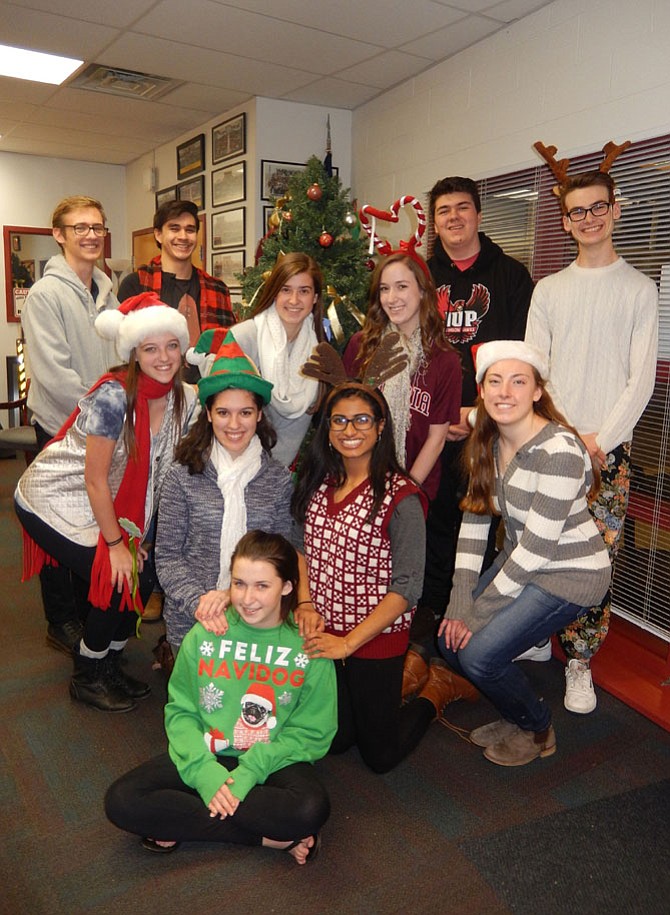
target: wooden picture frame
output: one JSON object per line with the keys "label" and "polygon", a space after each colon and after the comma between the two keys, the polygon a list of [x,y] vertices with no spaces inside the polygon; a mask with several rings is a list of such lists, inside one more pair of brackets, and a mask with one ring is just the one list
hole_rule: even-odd
{"label": "wooden picture frame", "polygon": [[205,142],[204,132],[179,145],[176,150],[177,160],[177,176],[179,180],[186,179],[199,172],[204,170],[205,164],[205,154],[204,150]]}
{"label": "wooden picture frame", "polygon": [[246,264],[246,252],[243,250],[228,251],[213,253],[211,259],[211,271],[213,276],[221,280],[231,289],[241,289],[241,282],[237,279],[236,274],[244,271]]}
{"label": "wooden picture frame", "polygon": [[246,114],[242,113],[221,123],[212,128],[212,164],[214,164],[246,154]]}
{"label": "wooden picture frame", "polygon": [[283,196],[286,192],[290,178],[295,174],[304,171],[306,167],[306,163],[298,163],[267,160],[261,160],[261,200],[268,201]]}
{"label": "wooden picture frame", "polygon": [[212,191],[211,204],[213,208],[244,201],[246,197],[246,162],[244,160],[213,171],[211,175]]}
{"label": "wooden picture frame", "polygon": [[205,207],[205,175],[200,175],[178,185],[177,186],[178,199],[184,201],[191,201],[202,211]]}
{"label": "wooden picture frame", "polygon": [[177,186],[176,184],[157,191],[155,194],[155,209],[157,210],[164,204],[170,201],[179,199],[178,196]]}
{"label": "wooden picture frame", "polygon": [[212,240],[211,244],[213,249],[234,248],[239,248],[244,246],[246,242],[246,225],[246,207],[242,207],[211,214],[211,234]]}

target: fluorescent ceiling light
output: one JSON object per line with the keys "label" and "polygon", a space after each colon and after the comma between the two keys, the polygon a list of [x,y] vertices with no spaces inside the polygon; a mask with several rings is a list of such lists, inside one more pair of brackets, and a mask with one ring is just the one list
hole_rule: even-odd
{"label": "fluorescent ceiling light", "polygon": [[82,65],[83,61],[4,45],[0,45],[0,75],[10,77],[58,85],[65,81],[70,75]]}

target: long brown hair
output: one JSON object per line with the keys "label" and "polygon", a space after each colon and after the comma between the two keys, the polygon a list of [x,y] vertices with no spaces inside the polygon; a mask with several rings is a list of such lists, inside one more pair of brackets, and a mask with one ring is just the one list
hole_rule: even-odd
{"label": "long brown hair", "polygon": [[239,540],[231,557],[231,576],[236,559],[243,559],[267,562],[274,567],[279,578],[284,582],[291,582],[292,590],[281,597],[280,616],[282,622],[287,621],[289,614],[297,608],[298,600],[299,565],[297,552],[290,542],[280,534],[271,533],[256,529],[249,531]]}
{"label": "long brown hair", "polygon": [[[493,500],[496,487],[496,472],[493,446],[498,434],[498,427],[485,408],[480,394],[476,404],[476,418],[474,428],[466,442],[462,459],[464,472],[469,481],[467,493],[460,503],[461,510],[480,515],[497,514]],[[541,397],[532,405],[535,414],[568,430],[581,440],[578,432],[566,419],[555,405],[546,388],[546,383],[534,367],[532,368],[535,383],[541,390]],[[600,474],[598,466],[591,457],[593,477],[591,486],[587,494],[587,500],[594,499],[600,488]]]}
{"label": "long brown hair", "polygon": [[426,361],[430,360],[431,351],[436,347],[445,350],[452,349],[445,336],[444,323],[440,316],[437,306],[437,295],[434,283],[414,259],[402,253],[397,253],[385,258],[375,268],[371,283],[367,313],[361,336],[361,342],[356,365],[357,373],[363,373],[377,348],[389,320],[381,305],[380,296],[380,287],[384,270],[391,265],[397,263],[406,265],[416,279],[420,293],[419,323],[421,330],[422,345]]}
{"label": "long brown hair", "polygon": [[[134,460],[137,456],[137,448],[134,421],[139,379],[141,372],[134,347],[130,352],[129,363],[116,366],[109,370],[111,374],[125,374],[126,412],[124,423],[124,443],[129,457]],[[181,435],[185,405],[185,398],[182,380],[182,369],[181,366],[173,378],[172,387],[174,398],[174,407],[172,420],[175,436],[177,440]]]}
{"label": "long brown hair", "polygon": [[302,273],[307,273],[311,278],[317,298],[313,308],[314,327],[318,342],[325,340],[325,333],[323,323],[324,316],[323,297],[323,277],[318,263],[310,256],[302,252],[292,252],[284,255],[279,258],[270,276],[261,289],[258,301],[252,313],[252,318],[268,308],[272,305],[282,287],[293,277]]}

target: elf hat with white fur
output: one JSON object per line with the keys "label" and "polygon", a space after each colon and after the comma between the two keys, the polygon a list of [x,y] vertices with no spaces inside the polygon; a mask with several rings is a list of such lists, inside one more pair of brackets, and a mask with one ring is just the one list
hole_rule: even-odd
{"label": "elf hat with white fur", "polygon": [[184,353],[189,345],[189,335],[186,319],[179,311],[163,303],[156,292],[144,292],[127,299],[116,309],[106,310],[100,313],[95,322],[96,331],[103,337],[115,341],[117,351],[124,362],[128,361],[131,351],[147,338],[156,334],[171,333],[179,340],[181,352]]}
{"label": "elf hat with white fur", "polygon": [[546,380],[548,376],[548,361],[547,356],[535,347],[520,340],[499,340],[481,344],[477,349],[476,356],[476,380],[479,385],[483,379],[486,372],[493,364],[502,360],[518,360],[533,366],[538,372],[541,378]]}

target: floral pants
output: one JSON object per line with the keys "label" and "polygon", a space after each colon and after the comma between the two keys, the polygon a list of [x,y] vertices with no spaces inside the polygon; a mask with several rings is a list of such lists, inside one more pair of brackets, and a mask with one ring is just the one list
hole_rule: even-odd
{"label": "floral pants", "polygon": [[[618,550],[629,498],[631,470],[630,455],[632,442],[624,442],[607,455],[607,467],[601,471],[601,486],[598,495],[590,505],[590,511],[606,546],[613,568]],[[608,632],[611,606],[611,588],[599,606],[593,607],[558,634],[560,644],[568,659],[575,658],[588,660],[599,650]]]}

